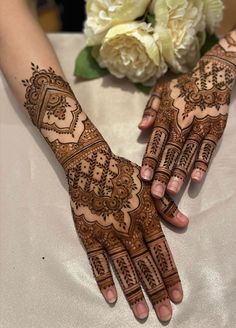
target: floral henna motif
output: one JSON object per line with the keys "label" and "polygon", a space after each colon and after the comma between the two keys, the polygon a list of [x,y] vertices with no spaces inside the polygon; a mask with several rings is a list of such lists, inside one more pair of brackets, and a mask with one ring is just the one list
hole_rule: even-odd
{"label": "floral henna motif", "polygon": [[32,63],[32,68],[33,74],[29,80],[22,80],[24,86],[26,86],[26,92],[25,96],[26,100],[24,104],[29,113],[33,123],[41,130],[42,134],[46,131],[53,131],[60,135],[65,134],[71,135],[72,139],[75,137],[74,132],[75,132],[81,111],[79,104],[76,100],[72,91],[68,83],[64,81],[62,77],[56,75],[52,68],[40,70],[38,66]]}
{"label": "floral henna motif", "polygon": [[127,162],[115,157],[104,145],[104,149],[97,151],[93,146],[89,153],[86,149],[86,157],[81,160],[77,167],[70,169],[68,175],[73,211],[85,214],[91,222],[95,222],[104,228],[113,225],[115,229],[121,233],[128,234],[132,222],[130,214],[134,207],[138,207],[139,201],[137,194],[140,190],[140,185],[138,177],[139,171],[136,167],[132,166]]}
{"label": "floral henna motif", "polygon": [[64,120],[65,118],[66,108],[71,106],[70,105],[66,100],[66,97],[59,94],[54,94],[50,96],[49,97],[48,103],[47,110],[48,108],[47,115],[49,120],[50,118],[50,116],[53,115],[60,120]]}
{"label": "floral henna motif", "polygon": [[185,102],[185,106],[184,111],[182,114],[183,120],[187,117],[189,112],[191,112],[200,108],[201,111],[205,110],[209,108],[215,108],[219,111],[222,105],[229,105],[230,99],[230,93],[235,77],[231,69],[220,63],[216,63],[203,59],[199,63],[191,75],[185,75],[178,79],[178,82],[175,87],[180,89],[179,97],[183,98]]}
{"label": "floral henna motif", "polygon": [[[104,226],[97,222],[90,222],[83,214],[83,218],[77,216],[72,206],[75,223],[78,232],[86,247],[88,254],[97,252],[94,249],[97,240],[106,249],[110,256],[115,267],[119,273],[121,285],[130,303],[133,304],[141,299],[140,291],[138,291],[137,276],[135,272],[135,268],[153,304],[158,304],[169,297],[165,287],[169,288],[180,281],[176,269],[174,262],[160,226],[155,209],[150,198],[150,190],[146,187],[139,192],[140,203],[139,207],[130,214],[132,220],[135,224],[130,232],[126,235],[121,231],[116,229],[115,225],[107,226],[104,233]],[[98,270],[93,268],[94,275],[101,289],[112,284],[110,275],[104,280],[96,274]],[[130,263],[129,257],[122,247],[120,246],[120,242],[124,245],[129,253],[134,266],[133,268]],[[143,243],[142,239],[141,230],[147,243]],[[107,270],[102,269],[102,277]],[[100,281],[106,281],[101,286]],[[99,251],[102,246],[97,246]],[[105,261],[104,268],[107,268]],[[124,251],[124,256],[120,252]],[[131,291],[135,291],[135,296]],[[117,241],[117,237],[121,241]]]}
{"label": "floral henna motif", "polygon": [[[180,281],[173,259],[162,231],[157,213],[150,194],[150,188],[141,181],[139,174],[139,167],[124,159],[114,155],[99,132],[83,112],[72,91],[67,83],[51,69],[41,69],[36,65],[32,64],[32,75],[30,79],[22,81],[26,87],[25,106],[29,113],[33,122],[40,130],[65,170],[68,179],[72,213],[76,229],[87,252],[94,276],[101,290],[105,289],[114,285],[109,265],[109,259],[113,264],[128,302],[132,305],[144,299],[140,285],[141,281],[154,305],[168,299],[168,288]],[[177,209],[169,199],[162,207],[164,212],[169,214]],[[157,152],[154,146],[153,153]]]}
{"label": "floral henna motif", "polygon": [[[153,173],[155,189],[158,184],[162,186],[163,193],[153,191],[154,196],[162,197],[171,176],[173,181],[183,181],[193,167],[205,172],[206,171],[216,145],[223,133],[225,128],[228,116],[228,108],[230,101],[230,95],[235,81],[236,73],[236,31],[232,33],[211,49],[198,63],[195,69],[191,72],[169,82],[164,83],[161,88],[158,85],[157,89],[162,91],[160,97],[160,105],[157,112],[153,131],[144,156],[142,165],[151,169]],[[177,192],[176,188],[172,190],[170,191]]]}

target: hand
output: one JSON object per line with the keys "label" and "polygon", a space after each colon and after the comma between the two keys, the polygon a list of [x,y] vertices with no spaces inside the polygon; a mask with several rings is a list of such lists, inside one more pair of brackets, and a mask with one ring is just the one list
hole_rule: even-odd
{"label": "hand", "polygon": [[[236,52],[229,51],[229,47],[225,51],[223,45],[227,42],[226,38],[203,57],[193,71],[171,81],[156,86],[144,112],[144,116],[139,126],[143,130],[153,125],[153,131],[145,152],[143,159],[141,173],[142,178],[148,181],[153,180],[151,191],[154,197],[160,198],[164,195],[166,188],[169,193],[175,194],[179,192],[187,175],[192,171],[191,177],[193,181],[198,182],[202,180],[207,169],[214,150],[218,141],[221,137],[225,128],[228,116],[228,108],[230,101],[230,96],[236,76]],[[233,46],[236,50],[236,41]]]}
{"label": "hand", "polygon": [[[103,295],[110,304],[117,300],[117,293],[109,266],[109,259],[113,264],[120,281],[121,286],[136,317],[142,319],[148,316],[148,307],[141,289],[140,280],[148,295],[160,320],[166,321],[170,319],[172,312],[170,299],[174,302],[181,302],[183,293],[176,267],[159,222],[159,218],[150,191],[150,186],[141,180],[138,167],[125,159],[114,156],[101,135],[82,110],[67,82],[52,70],[39,69],[37,65],[32,64],[33,73],[30,79],[22,82],[26,86],[25,105],[34,123],[40,130],[65,170],[68,180],[71,199],[71,207],[76,229],[86,249],[95,277]],[[160,201],[156,201],[156,205],[167,220],[175,222],[181,214],[173,202],[166,197]]]}
{"label": "hand", "polygon": [[73,164],[69,164],[68,177],[70,189],[72,211],[76,229],[85,247],[95,278],[102,293],[109,303],[116,302],[117,294],[107,258],[112,262],[119,279],[121,286],[136,317],[142,319],[148,316],[148,307],[141,289],[139,279],[141,281],[153,305],[160,320],[166,321],[171,318],[171,306],[169,298],[174,302],[180,302],[182,298],[182,289],[174,261],[159,222],[159,218],[150,194],[150,187],[140,179],[138,167],[125,159],[113,155],[107,145],[103,144],[89,146],[73,160]]}

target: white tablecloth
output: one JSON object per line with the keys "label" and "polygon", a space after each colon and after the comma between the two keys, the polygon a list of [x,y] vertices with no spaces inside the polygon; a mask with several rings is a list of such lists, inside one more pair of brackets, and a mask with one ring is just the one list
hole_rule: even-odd
{"label": "white tablecloth", "polygon": [[[98,289],[90,269],[85,252],[78,240],[71,216],[65,177],[62,170],[49,147],[31,123],[23,109],[16,104],[2,76],[0,76],[0,246],[0,328],[7,328],[134,328],[142,325],[134,317],[119,287],[118,288],[119,298],[115,307],[106,304]],[[200,186],[187,185],[179,204],[181,210],[190,216],[189,228],[185,232],[180,232],[164,224],[164,229],[175,258],[182,280],[185,296],[182,304],[173,306],[173,318],[167,327],[176,328],[231,328],[236,326],[236,173],[236,89],[234,89],[227,128],[204,183]],[[49,35],[67,76],[83,108],[102,133],[116,154],[123,156],[140,164],[147,138],[141,137],[137,125],[148,97],[140,92],[127,81],[120,81],[110,76],[92,81],[78,82],[73,76],[73,70],[75,57],[84,44],[83,36],[76,34],[57,34]],[[152,309],[148,319],[142,326],[152,328],[161,326]]]}

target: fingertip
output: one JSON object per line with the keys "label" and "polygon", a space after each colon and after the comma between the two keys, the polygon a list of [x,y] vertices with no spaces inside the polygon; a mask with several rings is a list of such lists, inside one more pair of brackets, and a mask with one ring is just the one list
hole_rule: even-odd
{"label": "fingertip", "polygon": [[183,181],[181,179],[175,178],[171,178],[167,186],[167,190],[170,194],[175,195],[179,192],[183,184]]}
{"label": "fingertip", "polygon": [[131,305],[132,310],[136,318],[143,320],[147,318],[149,314],[149,309],[147,304],[145,300],[142,300],[135,304]]}
{"label": "fingertip", "polygon": [[179,227],[184,228],[188,226],[189,222],[189,221],[188,217],[178,210],[177,215],[176,213],[175,218],[179,226]]}
{"label": "fingertip", "polygon": [[158,304],[157,304],[154,306],[157,316],[161,321],[166,322],[170,321],[172,316],[172,308],[169,299],[168,299]]}
{"label": "fingertip", "polygon": [[183,229],[187,227],[189,223],[189,218],[181,212],[178,209],[174,216],[169,216],[162,214],[162,216],[164,220],[178,228]]}
{"label": "fingertip", "polygon": [[145,116],[141,121],[138,126],[140,128],[138,129],[144,130],[152,126],[155,120],[155,118],[151,116]]}
{"label": "fingertip", "polygon": [[106,301],[110,304],[112,304],[116,302],[117,300],[117,292],[115,286],[111,286],[103,289],[101,289],[101,291]]}
{"label": "fingertip", "polygon": [[156,181],[154,181],[151,188],[151,193],[153,197],[159,199],[163,197],[165,193],[166,187],[166,185],[160,182]]}
{"label": "fingertip", "polygon": [[140,173],[143,180],[147,181],[151,181],[152,177],[153,177],[153,173],[154,173],[152,168],[144,165],[144,166],[141,167],[141,171]]}
{"label": "fingertip", "polygon": [[168,290],[171,301],[177,304],[181,303],[183,299],[183,290],[180,282],[178,282],[170,288],[168,289],[170,290]]}
{"label": "fingertip", "polygon": [[146,125],[141,122],[143,121],[141,121],[138,126],[138,127],[140,130],[144,130],[148,128],[147,127]]}
{"label": "fingertip", "polygon": [[194,169],[191,175],[191,178],[193,182],[197,182],[197,183],[202,181],[203,178],[205,174],[206,173],[202,170],[197,168],[195,169]]}

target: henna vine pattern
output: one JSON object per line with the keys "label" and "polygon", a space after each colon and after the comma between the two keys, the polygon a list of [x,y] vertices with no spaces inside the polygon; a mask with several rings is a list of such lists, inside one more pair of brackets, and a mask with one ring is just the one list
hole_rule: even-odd
{"label": "henna vine pattern", "polygon": [[[150,193],[150,187],[141,181],[139,173],[139,167],[128,161],[113,154],[101,135],[82,110],[67,82],[66,82],[51,69],[41,69],[36,65],[32,64],[32,75],[29,80],[24,80],[23,83],[26,88],[25,105],[33,122],[40,130],[65,170],[68,179],[72,213],[77,232],[83,243],[93,270],[94,276],[101,290],[114,285],[108,259],[112,262],[118,274],[120,282],[128,301],[132,305],[144,299],[139,280],[143,283],[151,300],[154,305],[168,299],[168,290],[180,280],[170,251],[159,223],[159,218]],[[167,199],[161,206],[163,213],[170,216],[176,212],[176,207],[171,200]]]}
{"label": "henna vine pattern", "polygon": [[[171,182],[176,181],[179,187],[169,191],[177,192],[182,184],[186,176],[193,167],[203,172],[206,171],[215,148],[218,141],[221,137],[226,125],[231,92],[235,81],[236,73],[236,31],[232,31],[226,38],[222,40],[207,53],[201,59],[193,71],[178,78],[164,83],[160,86],[156,86],[144,112],[144,117],[154,115],[155,119],[153,131],[143,159],[143,170],[147,169],[151,171],[150,180],[154,175],[153,187],[152,189],[154,196],[162,197],[171,177]],[[160,185],[159,191],[153,190]]]}

